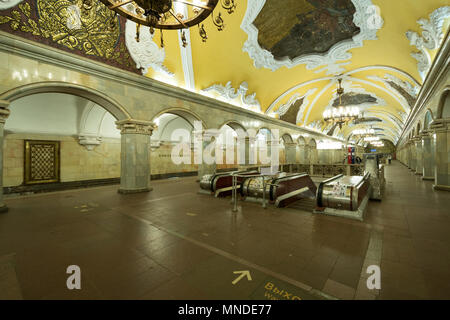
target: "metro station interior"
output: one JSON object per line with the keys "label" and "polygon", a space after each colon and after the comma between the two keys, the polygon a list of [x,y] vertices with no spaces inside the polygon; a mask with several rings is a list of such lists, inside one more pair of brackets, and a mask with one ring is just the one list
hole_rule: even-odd
{"label": "metro station interior", "polygon": [[450,300],[450,55],[450,8],[448,1],[326,0],[139,0],[3,0],[0,9],[0,300],[137,300]]}

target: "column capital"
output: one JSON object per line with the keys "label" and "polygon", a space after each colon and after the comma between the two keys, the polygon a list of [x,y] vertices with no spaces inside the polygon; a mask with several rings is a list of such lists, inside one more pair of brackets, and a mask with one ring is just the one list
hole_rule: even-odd
{"label": "column capital", "polygon": [[210,139],[213,137],[217,137],[220,133],[220,130],[218,129],[203,129],[199,130],[194,130],[192,131],[192,135],[197,139],[201,138],[201,139],[205,138]]}
{"label": "column capital", "polygon": [[4,100],[0,100],[0,123],[5,123],[6,119],[9,117],[10,113],[9,107],[10,103],[10,101]]}
{"label": "column capital", "polygon": [[285,147],[296,147],[297,145],[297,143],[295,142],[286,142],[284,143]]}
{"label": "column capital", "polygon": [[245,136],[241,137],[238,136],[236,137],[239,142],[245,142],[254,143],[256,141],[256,137]]}
{"label": "column capital", "polygon": [[266,140],[266,144],[269,145],[279,146],[281,145],[279,141],[275,140]]}
{"label": "column capital", "polygon": [[116,121],[116,125],[119,130],[121,130],[121,134],[140,134],[147,135],[151,136],[153,131],[156,127],[156,126],[153,122],[147,121],[137,120],[131,119],[128,119],[124,120]]}
{"label": "column capital", "polygon": [[427,129],[423,130],[422,130],[420,134],[420,138],[423,139],[431,138],[431,136],[433,132],[431,130]]}
{"label": "column capital", "polygon": [[447,119],[437,119],[433,120],[430,124],[430,129],[434,132],[443,132],[450,131],[450,118],[445,118]]}

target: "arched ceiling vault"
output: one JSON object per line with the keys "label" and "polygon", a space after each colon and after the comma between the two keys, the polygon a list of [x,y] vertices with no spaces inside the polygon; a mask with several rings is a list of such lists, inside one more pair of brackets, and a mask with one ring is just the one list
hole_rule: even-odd
{"label": "arched ceiling vault", "polygon": [[[216,98],[299,125],[326,132],[331,128],[322,122],[324,108],[332,105],[336,97],[336,78],[343,77],[344,92],[348,94],[349,105],[358,105],[366,117],[377,117],[383,121],[374,123],[366,122],[334,131],[334,135],[345,139],[355,128],[372,126],[385,129],[386,139],[396,140],[414,103],[430,64],[434,59],[449,24],[450,8],[447,0],[406,1],[378,0],[322,0],[235,0],[237,8],[233,14],[222,13],[226,28],[219,32],[213,25],[212,19],[204,20],[204,26],[208,35],[207,43],[203,42],[196,28],[191,28],[189,35],[190,45],[185,48],[180,46],[178,32],[164,32],[164,73],[158,68],[148,70],[147,76]],[[151,41],[160,44],[160,34],[156,33]]]}

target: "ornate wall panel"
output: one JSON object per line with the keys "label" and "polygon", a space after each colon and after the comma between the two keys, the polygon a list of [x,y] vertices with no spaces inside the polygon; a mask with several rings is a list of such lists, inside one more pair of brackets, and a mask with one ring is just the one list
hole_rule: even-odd
{"label": "ornate wall panel", "polygon": [[25,175],[24,180],[25,184],[48,183],[59,182],[60,166],[60,145],[59,141],[47,141],[25,140]]}
{"label": "ornate wall panel", "polygon": [[11,7],[0,7],[0,30],[69,52],[133,72],[139,72],[126,47],[124,31],[125,25],[125,18],[116,17],[113,12],[107,9],[100,1],[94,0],[26,0],[20,3],[16,1],[16,5]]}

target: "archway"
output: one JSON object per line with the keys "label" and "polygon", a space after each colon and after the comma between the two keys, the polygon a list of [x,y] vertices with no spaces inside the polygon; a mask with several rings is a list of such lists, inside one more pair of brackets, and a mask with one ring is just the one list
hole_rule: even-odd
{"label": "archway", "polygon": [[285,147],[284,148],[280,148],[280,161],[281,163],[292,164],[296,163],[296,144],[295,144],[291,135],[287,133],[286,133],[284,134],[283,134],[280,140],[281,144]]}
{"label": "archway", "polygon": [[297,162],[301,164],[305,164],[309,163],[309,148],[307,147],[307,143],[305,138],[303,136],[299,136],[297,140],[297,146],[298,150],[296,160],[297,158]]}
{"label": "archway", "polygon": [[194,146],[195,130],[199,128],[204,129],[202,120],[195,114],[186,109],[176,108],[170,108],[158,113],[153,119],[156,127],[151,137],[151,147],[152,151],[150,157],[152,178],[165,178],[175,176],[181,176],[196,175],[198,171],[198,165],[195,164],[194,157]]}
{"label": "archway", "polygon": [[438,106],[437,117],[439,119],[446,118],[450,118],[450,98],[449,94],[450,90],[450,88],[448,85],[443,91],[440,98]]}
{"label": "archway", "polygon": [[11,102],[21,98],[35,94],[44,93],[57,93],[73,95],[89,100],[102,107],[114,116],[118,120],[122,120],[131,119],[132,117],[125,108],[121,106],[119,102],[98,91],[81,85],[64,82],[50,82],[41,82],[24,85],[5,92],[0,95],[0,100],[5,100]]}
{"label": "archway", "polygon": [[308,143],[309,149],[309,163],[312,164],[318,163],[318,153],[316,140],[313,138],[312,137]]}
{"label": "archway", "polygon": [[247,138],[248,134],[244,126],[239,122],[230,120],[232,121],[226,121],[219,129],[217,142],[220,153],[216,154],[217,169],[221,170],[230,169],[234,169],[238,167],[238,164],[244,164],[249,162],[249,150],[246,157],[246,147],[248,150],[250,141]]}
{"label": "archway", "polygon": [[[9,106],[11,113],[5,124],[5,134],[4,147],[5,153],[3,170],[4,174],[3,185],[7,188],[7,192],[55,190],[72,186],[96,185],[114,183],[118,183],[121,175],[121,135],[115,124],[117,118],[101,106],[79,95],[52,92],[55,88],[48,90],[40,87],[25,92],[20,90],[11,91],[6,95],[1,95],[12,101]],[[123,118],[129,115],[122,113],[115,113]]]}
{"label": "archway", "polygon": [[430,124],[433,120],[433,118],[431,110],[428,109],[425,114],[424,118],[423,122],[424,120],[424,128],[422,129],[427,130],[429,129],[429,127]]}

